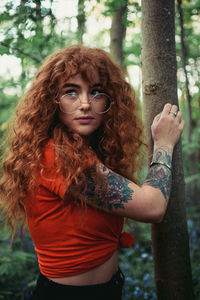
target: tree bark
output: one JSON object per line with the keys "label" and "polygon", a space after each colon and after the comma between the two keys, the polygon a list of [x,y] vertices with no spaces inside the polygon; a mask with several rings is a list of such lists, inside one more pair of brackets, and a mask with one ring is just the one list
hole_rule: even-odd
{"label": "tree bark", "polygon": [[126,33],[126,24],[125,24],[127,12],[127,0],[124,0],[121,5],[121,6],[116,8],[112,17],[112,23],[110,33],[110,51],[111,55],[116,62],[125,70],[123,50],[123,41],[125,37]]}
{"label": "tree bark", "polygon": [[[152,1],[142,0],[142,78],[144,109],[145,131],[148,138],[149,150],[149,159],[151,158],[153,145],[150,127],[156,114],[162,111],[164,105],[168,102],[178,105],[177,92],[177,74],[175,43],[174,4],[174,0],[165,0],[161,1],[153,0]],[[173,171],[172,169],[173,181],[170,198],[166,215],[162,223],[158,224],[152,225],[152,241],[155,272],[155,277],[158,300],[190,300],[194,299],[192,284],[191,268],[189,254],[189,242],[186,219],[185,206],[184,180],[181,143],[179,142],[176,146],[173,155]]]}

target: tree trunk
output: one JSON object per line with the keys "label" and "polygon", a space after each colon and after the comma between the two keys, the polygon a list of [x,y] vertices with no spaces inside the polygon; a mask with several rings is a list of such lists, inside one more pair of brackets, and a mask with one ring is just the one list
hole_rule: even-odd
{"label": "tree trunk", "polygon": [[[190,93],[189,86],[188,74],[186,69],[187,61],[187,54],[184,39],[185,34],[184,33],[184,25],[182,6],[182,0],[178,0],[177,7],[178,7],[179,17],[180,33],[181,43],[181,47],[182,65],[185,77],[185,81],[186,95],[188,106],[188,143],[189,145],[192,141],[192,132],[194,128],[195,121],[192,118],[192,110],[191,101],[192,101]],[[189,168],[190,173],[189,171],[190,176],[198,174],[198,160],[197,151],[193,150],[194,149],[189,149],[189,151],[187,151],[187,155]],[[198,208],[199,204],[199,196],[198,183],[198,179],[194,179],[189,185],[189,187],[190,195],[192,203],[196,205]]]}
{"label": "tree trunk", "polygon": [[182,65],[185,77],[185,82],[186,94],[188,106],[188,140],[189,144],[191,142],[192,128],[192,114],[191,101],[191,97],[189,89],[189,85],[188,76],[186,68],[187,60],[186,49],[184,41],[184,30],[183,23],[184,25],[183,19],[182,4],[182,0],[178,0],[178,6],[177,4],[179,15],[180,34],[181,42],[181,47]]}
{"label": "tree trunk", "polygon": [[[168,102],[178,105],[177,92],[177,79],[176,75],[177,69],[176,62],[174,16],[174,0],[155,1],[142,0],[142,68],[145,129],[148,138],[149,150],[149,159],[152,155],[152,151],[153,145],[150,128],[155,115],[162,111],[164,104]],[[181,143],[179,142],[175,148],[173,156],[173,181],[171,194],[166,215],[162,223],[158,224],[152,225],[152,237],[155,272],[156,287],[158,300],[190,300],[194,299],[192,284],[192,279],[189,252],[189,242],[186,219],[185,206],[184,180]]]}
{"label": "tree trunk", "polygon": [[78,13],[77,17],[78,27],[77,37],[78,39],[78,43],[83,44],[83,35],[85,32],[85,23],[86,19],[85,12],[85,0],[79,0],[78,3]]}
{"label": "tree trunk", "polygon": [[23,7],[24,7],[27,1],[28,0],[21,0],[20,2],[20,6]]}
{"label": "tree trunk", "polygon": [[111,55],[116,62],[125,70],[123,50],[123,41],[125,37],[126,33],[126,24],[125,24],[127,12],[127,0],[124,0],[121,5],[121,6],[116,8],[112,17],[112,23],[110,33],[110,51]]}
{"label": "tree trunk", "polygon": [[36,5],[36,34],[38,35],[42,33],[43,31],[42,21],[41,6],[41,0],[37,0],[35,1]]}

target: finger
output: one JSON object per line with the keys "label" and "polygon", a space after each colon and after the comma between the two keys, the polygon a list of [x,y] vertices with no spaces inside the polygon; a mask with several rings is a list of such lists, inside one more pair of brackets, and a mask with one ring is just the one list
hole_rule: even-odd
{"label": "finger", "polygon": [[170,112],[172,112],[176,113],[178,110],[178,109],[177,105],[172,105]]}
{"label": "finger", "polygon": [[179,123],[180,121],[181,123],[182,113],[181,111],[178,111],[176,118],[176,119]]}
{"label": "finger", "polygon": [[160,117],[161,117],[161,113],[157,114],[159,115],[156,115],[154,119],[156,122],[159,121]]}
{"label": "finger", "polygon": [[169,103],[165,104],[165,105],[162,112],[161,117],[164,116],[169,115],[170,109],[171,111],[172,105]]}
{"label": "finger", "polygon": [[176,105],[172,105],[171,110],[170,109],[169,115],[173,118],[177,116],[178,107]]}
{"label": "finger", "polygon": [[185,121],[183,120],[182,119],[179,125],[179,128],[182,133],[185,125]]}

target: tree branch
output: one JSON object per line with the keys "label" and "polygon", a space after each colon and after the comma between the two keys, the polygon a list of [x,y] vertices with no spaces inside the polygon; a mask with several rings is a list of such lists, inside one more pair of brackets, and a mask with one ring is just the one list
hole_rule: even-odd
{"label": "tree branch", "polygon": [[34,56],[28,53],[27,53],[15,46],[11,46],[3,42],[0,42],[0,46],[1,45],[9,49],[12,49],[17,51],[18,53],[24,55],[22,56],[26,56],[30,58],[34,61],[39,64],[40,62],[41,64],[41,60]]}

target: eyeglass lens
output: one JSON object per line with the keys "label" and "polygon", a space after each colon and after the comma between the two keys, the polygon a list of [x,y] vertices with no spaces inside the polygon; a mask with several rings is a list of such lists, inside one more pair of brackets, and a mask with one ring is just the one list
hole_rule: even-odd
{"label": "eyeglass lens", "polygon": [[[111,103],[110,97],[107,95],[102,93],[94,96],[90,99],[89,98],[89,102],[93,110],[97,113],[102,114],[100,113],[105,113],[110,109]],[[61,111],[62,111],[65,113],[72,113],[79,109],[81,103],[80,99],[76,96],[66,94],[62,96],[59,103]]]}

